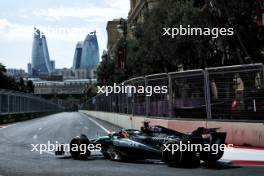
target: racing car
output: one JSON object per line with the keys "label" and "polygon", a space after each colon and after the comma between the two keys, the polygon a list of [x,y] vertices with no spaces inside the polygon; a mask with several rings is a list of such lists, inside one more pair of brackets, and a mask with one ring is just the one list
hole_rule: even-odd
{"label": "racing car", "polygon": [[[126,161],[148,159],[158,159],[166,163],[171,166],[183,166],[200,164],[200,160],[209,163],[218,161],[223,155],[224,151],[220,150],[220,146],[225,144],[226,132],[217,132],[218,128],[210,129],[201,127],[188,134],[183,133],[160,126],[150,126],[148,122],[144,122],[144,126],[140,130],[130,129],[123,129],[118,132],[113,132],[105,136],[102,136],[95,139],[89,139],[83,134],[72,139],[70,143],[70,154],[75,159],[86,159],[91,156],[91,151],[80,152],[80,150],[72,150],[73,146],[87,145],[92,144],[101,146],[101,152],[104,157],[105,158],[113,160]],[[218,146],[218,151],[214,152],[209,150],[205,151],[197,150],[193,151],[187,150],[184,151],[180,150],[175,150],[175,147],[183,144],[195,144],[204,147]],[[61,148],[54,153],[57,155],[63,155],[65,151]]]}

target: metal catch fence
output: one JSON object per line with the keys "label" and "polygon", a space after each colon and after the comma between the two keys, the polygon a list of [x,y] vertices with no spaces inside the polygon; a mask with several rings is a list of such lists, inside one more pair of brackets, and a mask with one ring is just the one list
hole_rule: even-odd
{"label": "metal catch fence", "polygon": [[[264,68],[263,64],[251,64],[247,65],[243,65],[222,67],[208,68],[204,70],[194,70],[179,72],[157,74],[131,79],[121,84],[120,86],[130,87],[127,92],[115,93],[111,93],[110,95],[102,94],[92,98],[83,105],[83,109],[99,111],[121,113],[142,116],[153,116],[161,118],[171,118],[226,119],[264,120]],[[144,92],[134,91],[140,87],[145,87]],[[155,93],[158,89],[160,93]]]}
{"label": "metal catch fence", "polygon": [[25,113],[44,112],[54,112],[64,110],[62,109],[64,108],[59,105],[49,101],[36,96],[24,93],[13,91],[2,89],[0,89],[0,115],[11,114]]}

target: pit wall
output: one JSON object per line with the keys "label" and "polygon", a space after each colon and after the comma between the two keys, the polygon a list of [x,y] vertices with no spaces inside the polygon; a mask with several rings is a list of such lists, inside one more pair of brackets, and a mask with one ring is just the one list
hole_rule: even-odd
{"label": "pit wall", "polygon": [[191,119],[191,120],[182,119],[172,120],[157,118],[147,118],[143,116],[135,116],[124,114],[110,113],[106,112],[92,111],[84,111],[80,111],[80,112],[88,115],[108,122],[123,128],[134,129],[138,129],[142,126],[142,122],[146,120],[150,121],[150,125],[158,125],[175,130],[186,133],[191,132],[195,129],[199,127],[212,128],[222,128],[219,130],[227,133],[226,143],[237,145],[248,145],[258,147],[264,147],[264,123],[235,122],[214,121],[198,120]]}

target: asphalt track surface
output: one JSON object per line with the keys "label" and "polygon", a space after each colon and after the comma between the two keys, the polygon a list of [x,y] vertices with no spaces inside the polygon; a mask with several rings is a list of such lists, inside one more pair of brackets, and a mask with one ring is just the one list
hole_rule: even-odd
{"label": "asphalt track surface", "polygon": [[118,127],[101,121],[96,120],[97,124],[87,116],[74,111],[73,113],[61,113],[32,120],[18,123],[0,129],[0,176],[27,175],[27,176],[36,175],[55,175],[102,176],[128,176],[132,175],[137,176],[164,176],[178,176],[230,176],[263,176],[264,171],[264,167],[249,166],[239,167],[233,167],[228,165],[220,164],[212,166],[205,166],[203,165],[197,168],[177,168],[169,167],[162,163],[143,162],[129,163],[106,160],[99,156],[83,161],[74,160],[69,157],[56,158],[51,152],[40,154],[37,152],[31,152],[32,148],[31,144],[46,144],[50,141],[53,142],[58,141],[61,143],[68,143],[73,137],[82,133],[86,134],[90,138],[94,138],[99,135],[105,135],[107,130],[111,131],[120,129]]}

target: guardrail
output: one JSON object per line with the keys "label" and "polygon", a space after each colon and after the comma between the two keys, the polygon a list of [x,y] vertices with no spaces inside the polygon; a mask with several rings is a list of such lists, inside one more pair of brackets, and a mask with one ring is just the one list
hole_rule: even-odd
{"label": "guardrail", "polygon": [[124,82],[123,85],[144,86],[167,86],[169,91],[165,94],[154,94],[151,96],[146,96],[146,94],[132,93],[122,93],[116,94],[112,93],[107,96],[104,94],[100,94],[83,104],[82,109],[109,112],[120,113],[143,116],[152,116],[168,118],[177,118],[220,119],[243,120],[264,120],[264,68],[263,64],[250,64],[248,65],[243,65],[222,67],[208,68],[204,70],[195,70],[179,72],[157,74],[131,79]]}
{"label": "guardrail", "polygon": [[2,89],[0,89],[0,115],[17,114],[35,113],[50,112],[55,112],[62,111],[63,107],[57,104],[44,99],[39,97],[37,97],[31,94],[14,91]]}

